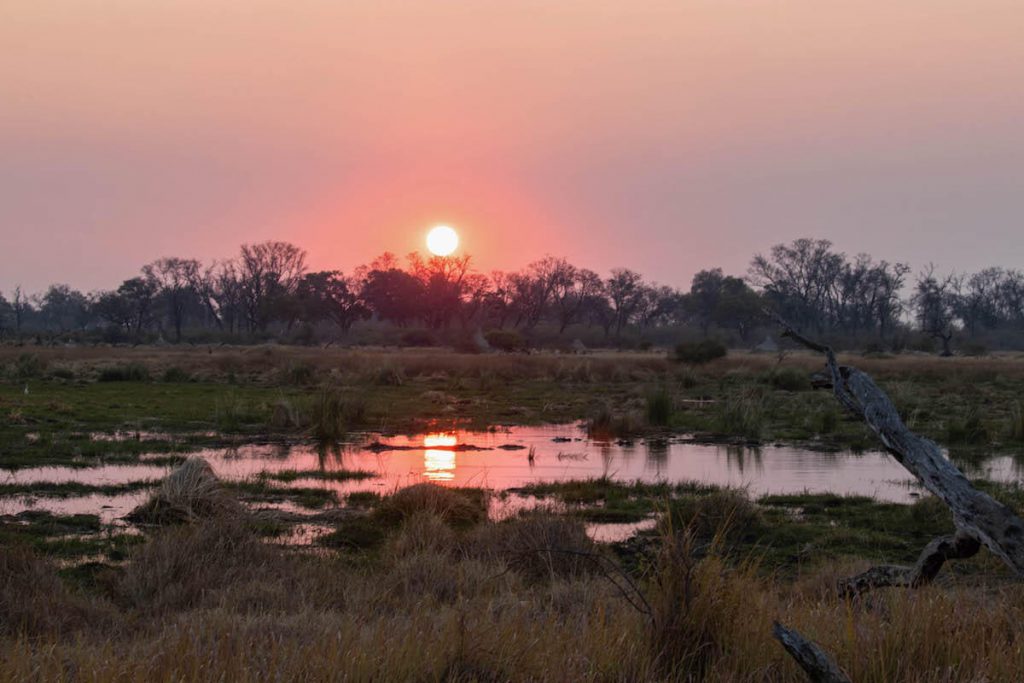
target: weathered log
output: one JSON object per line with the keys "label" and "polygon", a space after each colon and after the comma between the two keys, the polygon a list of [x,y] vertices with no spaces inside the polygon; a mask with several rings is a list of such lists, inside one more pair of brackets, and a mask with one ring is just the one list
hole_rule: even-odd
{"label": "weathered log", "polygon": [[928,544],[922,552],[914,566],[884,565],[873,567],[854,577],[840,581],[838,587],[840,594],[846,597],[855,597],[874,588],[887,587],[902,587],[915,588],[933,581],[946,561],[952,559],[967,559],[977,554],[981,546],[978,540],[971,535],[959,534],[937,538]]}
{"label": "weathered log", "polygon": [[787,628],[778,622],[773,622],[773,634],[790,655],[805,672],[812,683],[851,683],[851,680],[838,665],[833,658],[816,643],[809,640],[795,630]]}
{"label": "weathered log", "polygon": [[936,443],[914,433],[904,424],[891,400],[867,374],[853,367],[839,365],[831,348],[803,336],[778,316],[770,314],[784,329],[784,335],[810,349],[824,354],[834,393],[841,404],[864,420],[881,441],[888,452],[951,510],[957,531],[956,536],[937,539],[925,548],[915,567],[877,568],[848,581],[840,588],[892,585],[919,586],[933,579],[946,560],[972,556],[983,545],[1000,558],[1018,575],[1024,574],[1024,521],[1009,508],[973,486],[954,464],[944,456]]}

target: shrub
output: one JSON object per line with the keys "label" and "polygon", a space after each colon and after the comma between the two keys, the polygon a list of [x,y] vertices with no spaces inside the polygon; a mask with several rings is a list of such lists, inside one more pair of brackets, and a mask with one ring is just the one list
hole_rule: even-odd
{"label": "shrub", "polygon": [[301,361],[293,361],[280,373],[280,382],[298,386],[303,386],[312,384],[316,381],[317,371],[315,366],[309,362]]}
{"label": "shrub", "polygon": [[675,347],[674,360],[690,364],[703,364],[724,357],[727,353],[726,347],[719,340],[707,339],[697,342],[681,342]]}
{"label": "shrub", "polygon": [[50,375],[54,378],[66,380],[72,380],[76,377],[74,371],[70,368],[64,366],[60,366],[51,370]]}
{"label": "shrub", "polygon": [[432,347],[437,345],[437,341],[434,335],[429,330],[416,329],[410,330],[403,333],[400,338],[400,345],[407,347]]}
{"label": "shrub", "polygon": [[192,381],[191,375],[180,367],[174,366],[166,369],[161,378],[164,383],[186,383]]}
{"label": "shrub", "polygon": [[795,368],[788,367],[784,368],[778,367],[766,372],[762,379],[765,383],[778,390],[793,391],[798,391],[810,389],[811,385],[809,379],[805,373]]}
{"label": "shrub", "polygon": [[103,382],[144,382],[149,381],[150,377],[148,369],[142,363],[128,363],[130,364],[110,366],[102,369],[98,377],[98,381]]}
{"label": "shrub", "polygon": [[489,345],[497,349],[508,352],[523,350],[527,347],[527,342],[523,335],[514,330],[489,330],[484,336]]}
{"label": "shrub", "polygon": [[987,356],[989,352],[988,348],[983,344],[975,342],[968,343],[961,346],[961,352],[964,356],[977,357]]}
{"label": "shrub", "polygon": [[13,373],[16,379],[30,379],[40,377],[45,370],[46,364],[38,355],[34,354],[25,353],[18,356],[13,365]]}

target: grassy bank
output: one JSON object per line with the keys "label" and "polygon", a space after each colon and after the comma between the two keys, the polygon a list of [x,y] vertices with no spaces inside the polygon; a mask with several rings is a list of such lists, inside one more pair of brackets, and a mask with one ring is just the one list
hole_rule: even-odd
{"label": "grassy bank", "polygon": [[[805,680],[769,635],[777,618],[822,643],[858,681],[1011,680],[1024,664],[1020,585],[980,572],[956,587],[880,591],[868,600],[846,603],[830,589],[835,579],[865,566],[855,555],[862,548],[824,542],[781,573],[764,565],[765,538],[747,545],[751,532],[805,526],[819,539],[823,528],[867,533],[871,516],[893,530],[872,532],[878,545],[886,533],[900,537],[896,526],[920,517],[901,554],[895,540],[876,554],[908,556],[918,533],[927,537],[939,511],[924,502],[895,518],[892,510],[870,510],[870,501],[827,497],[746,500],[740,493],[691,489],[642,491],[628,484],[613,494],[607,484],[579,482],[550,493],[594,502],[610,497],[652,496],[666,502],[659,529],[642,552],[642,559],[624,564],[611,550],[594,545],[583,531],[581,519],[540,509],[502,522],[487,521],[479,495],[425,485],[380,500],[362,519],[378,532],[372,544],[324,543],[317,554],[285,550],[262,541],[255,521],[235,507],[188,524],[152,530],[126,551],[126,561],[59,571],[23,542],[0,547],[0,678],[5,680],[571,680],[689,681]],[[70,528],[93,525],[94,520],[37,520]]]}

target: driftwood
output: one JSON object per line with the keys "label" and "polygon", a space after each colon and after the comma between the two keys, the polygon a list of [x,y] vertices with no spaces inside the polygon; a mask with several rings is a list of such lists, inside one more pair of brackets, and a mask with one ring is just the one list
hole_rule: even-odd
{"label": "driftwood", "polygon": [[862,418],[882,442],[887,451],[950,509],[957,531],[955,535],[936,539],[928,544],[913,567],[893,566],[875,567],[840,584],[841,593],[852,597],[875,587],[890,586],[917,587],[933,580],[946,560],[967,558],[976,554],[983,545],[1000,558],[1018,575],[1024,574],[1024,521],[1009,508],[974,487],[953,463],[944,456],[936,443],[914,433],[904,424],[892,402],[867,374],[853,367],[839,365],[831,348],[803,336],[781,318],[772,316],[784,329],[784,335],[810,349],[826,354],[827,372],[833,392],[841,404],[854,414]]}
{"label": "driftwood", "polygon": [[791,656],[806,673],[811,683],[851,683],[851,680],[828,653],[827,653],[816,643],[807,639],[798,632],[775,622],[773,626],[773,634]]}

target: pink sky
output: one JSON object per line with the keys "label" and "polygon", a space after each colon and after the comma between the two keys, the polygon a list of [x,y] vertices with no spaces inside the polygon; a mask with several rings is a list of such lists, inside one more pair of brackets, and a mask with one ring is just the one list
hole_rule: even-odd
{"label": "pink sky", "polygon": [[455,225],[480,268],[516,268],[549,252],[601,271],[627,265],[660,282],[683,286],[700,267],[719,265],[742,274],[753,253],[800,236],[832,238],[841,249],[946,268],[1024,267],[1024,4],[1015,0],[860,2],[725,0],[650,2],[429,1],[15,0],[0,5],[0,291],[64,280],[84,289],[111,287],[160,256],[226,257],[243,242],[285,238],[309,250],[313,266],[350,269],[387,249],[401,254],[421,246],[426,228],[439,221]]}

